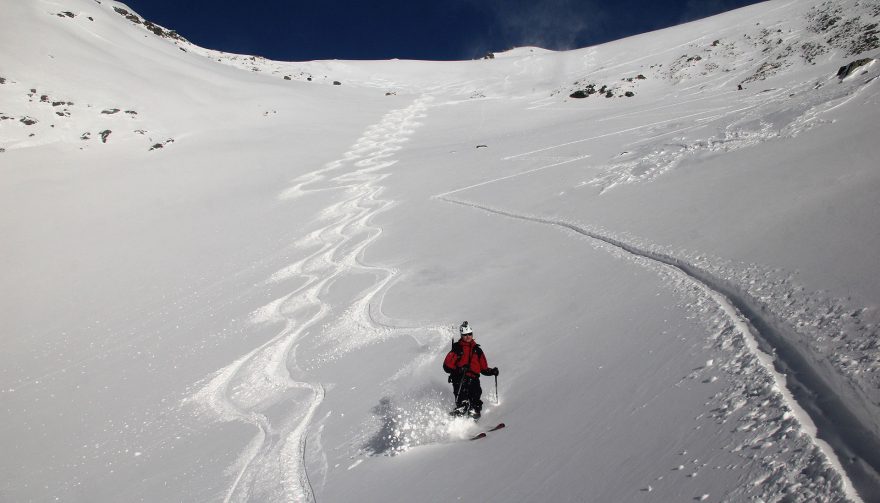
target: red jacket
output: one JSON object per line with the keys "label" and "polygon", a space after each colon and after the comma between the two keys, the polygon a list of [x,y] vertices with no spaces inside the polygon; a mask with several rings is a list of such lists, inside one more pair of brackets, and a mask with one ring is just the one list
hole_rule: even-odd
{"label": "red jacket", "polygon": [[444,361],[443,368],[448,373],[455,373],[459,368],[466,367],[467,369],[466,374],[471,377],[477,377],[482,373],[488,376],[489,367],[485,356],[481,348],[472,340],[467,342],[460,340],[452,344],[452,349],[447,355]]}

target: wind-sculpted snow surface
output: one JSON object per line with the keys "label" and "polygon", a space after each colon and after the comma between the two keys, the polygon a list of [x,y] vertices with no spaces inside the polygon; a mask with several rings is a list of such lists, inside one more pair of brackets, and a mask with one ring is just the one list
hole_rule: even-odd
{"label": "wind-sculpted snow surface", "polygon": [[740,106],[720,106],[692,118],[686,118],[674,124],[664,123],[646,129],[646,135],[667,134],[670,130],[687,136],[672,137],[659,146],[656,142],[641,142],[633,146],[584,184],[600,188],[600,194],[621,185],[651,181],[675,168],[685,161],[722,154],[741,149],[754,147],[764,142],[792,138],[812,129],[829,123],[820,115],[857,97],[862,93],[876,86],[879,68],[875,67],[843,82],[831,75],[804,82],[794,87],[767,89],[742,101]]}
{"label": "wind-sculpted snow surface", "polygon": [[[321,169],[299,177],[291,188],[282,193],[281,198],[304,197],[315,191],[341,192],[342,199],[324,210],[320,219],[328,224],[295,243],[300,248],[319,248],[303,259],[275,273],[267,281],[300,283],[299,287],[256,311],[252,317],[254,323],[281,323],[285,327],[273,338],[216,373],[188,402],[221,421],[240,421],[254,425],[258,432],[231,471],[235,473],[224,501],[313,501],[314,496],[303,462],[307,432],[314,413],[325,395],[321,383],[308,381],[296,354],[297,346],[311,329],[326,324],[324,340],[329,340],[327,359],[395,335],[393,331],[370,320],[370,303],[379,299],[396,273],[391,269],[360,264],[359,258],[365,248],[381,234],[381,229],[370,226],[369,220],[392,203],[378,197],[383,190],[380,182],[388,175],[382,171],[394,164],[393,154],[418,124],[416,120],[425,107],[426,99],[420,99],[408,108],[388,113],[379,124],[371,126],[343,157]],[[335,283],[354,273],[368,273],[378,280],[338,320],[327,319],[332,307],[323,297]]]}

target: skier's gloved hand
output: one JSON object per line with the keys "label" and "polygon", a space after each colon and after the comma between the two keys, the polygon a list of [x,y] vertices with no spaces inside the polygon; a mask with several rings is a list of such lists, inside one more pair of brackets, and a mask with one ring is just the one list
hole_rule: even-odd
{"label": "skier's gloved hand", "polygon": [[499,370],[498,367],[493,367],[495,368],[490,369],[491,375],[496,376],[500,375],[499,374]]}

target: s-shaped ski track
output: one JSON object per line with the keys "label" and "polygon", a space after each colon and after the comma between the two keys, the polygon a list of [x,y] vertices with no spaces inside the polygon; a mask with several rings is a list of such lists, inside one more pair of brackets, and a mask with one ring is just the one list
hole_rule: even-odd
{"label": "s-shaped ski track", "polygon": [[369,323],[369,304],[380,298],[396,274],[393,269],[363,264],[360,260],[363,250],[381,234],[381,229],[370,225],[370,220],[393,203],[378,197],[384,189],[380,183],[388,174],[382,170],[396,163],[394,154],[413,132],[431,98],[419,98],[408,107],[387,112],[377,124],[369,126],[353,146],[338,159],[293,180],[291,186],[279,195],[279,199],[294,199],[314,191],[336,191],[343,195],[324,209],[318,222],[326,224],[295,242],[298,248],[319,247],[316,251],[278,271],[265,281],[268,285],[295,278],[298,287],[255,311],[252,316],[253,323],[280,323],[284,327],[274,337],[208,377],[197,391],[185,401],[211,422],[239,422],[253,426],[257,432],[227,472],[231,475],[223,502],[257,501],[276,502],[301,501],[312,502],[316,499],[306,466],[307,439],[314,414],[324,399],[325,390],[321,383],[312,381],[297,363],[297,348],[309,331],[339,320],[331,319],[332,304],[324,299],[332,285],[348,275],[367,272],[377,277],[376,281],[362,299],[357,299],[342,317],[357,317],[351,323]]}

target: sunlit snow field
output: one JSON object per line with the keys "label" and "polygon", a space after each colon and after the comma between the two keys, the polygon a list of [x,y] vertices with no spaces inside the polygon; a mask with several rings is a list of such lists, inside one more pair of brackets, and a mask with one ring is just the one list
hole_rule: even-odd
{"label": "sunlit snow field", "polygon": [[[770,1],[704,20],[603,45],[564,52],[519,47],[484,60],[456,62],[366,61],[278,62],[195,47],[113,1],[0,0],[0,257],[0,320],[0,501],[384,501],[880,501],[880,353],[878,349],[880,198],[876,24],[880,15],[878,2]],[[499,379],[482,378],[485,406],[480,424],[447,416],[454,399],[440,364],[463,319],[469,321]],[[501,421],[508,426],[472,443],[469,438]],[[849,75],[837,76],[839,67],[860,61]]]}

